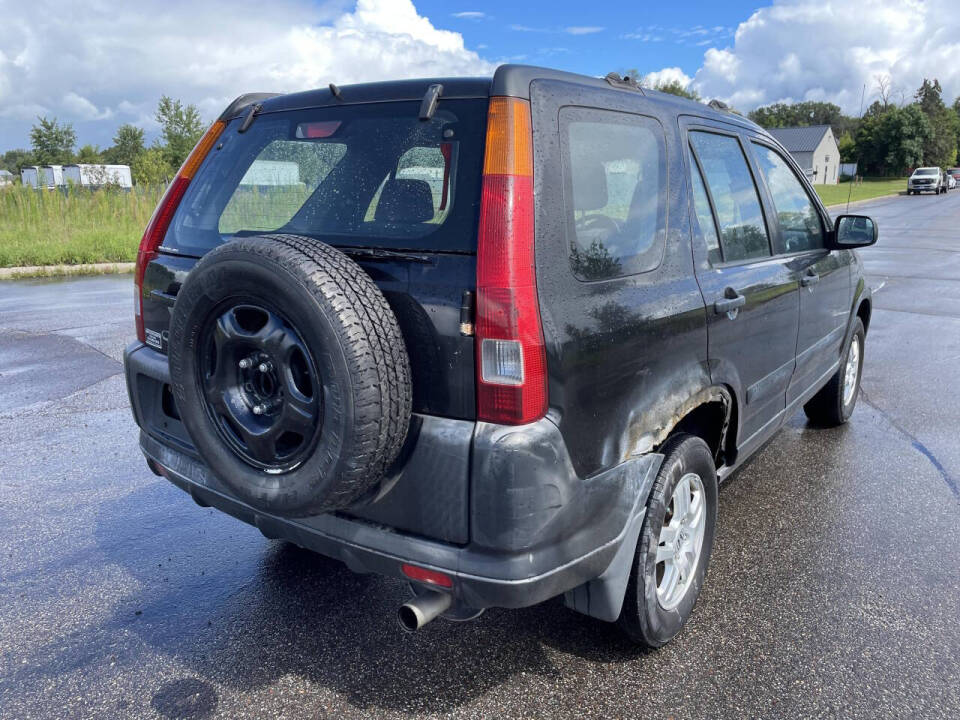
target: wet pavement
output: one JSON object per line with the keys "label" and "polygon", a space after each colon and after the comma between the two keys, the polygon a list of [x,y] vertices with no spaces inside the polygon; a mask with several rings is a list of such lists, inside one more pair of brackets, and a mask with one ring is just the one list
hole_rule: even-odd
{"label": "wet pavement", "polygon": [[721,491],[717,538],[710,573],[689,627],[667,647],[654,653],[633,649],[612,627],[566,610],[558,600],[522,611],[490,610],[472,624],[436,622],[414,637],[398,630],[394,610],[408,596],[400,582],[353,574],[336,562],[263,538],[256,530],[206,508],[148,471],[136,445],[120,364],[122,348],[133,333],[130,277],[0,283],[0,718],[103,718],[108,717],[221,718],[484,717],[960,717],[960,438],[960,196],[959,192],[947,196],[897,197],[857,207],[880,221],[881,245],[861,253],[876,294],[863,378],[864,396],[848,426],[827,430],[810,427],[801,413]]}

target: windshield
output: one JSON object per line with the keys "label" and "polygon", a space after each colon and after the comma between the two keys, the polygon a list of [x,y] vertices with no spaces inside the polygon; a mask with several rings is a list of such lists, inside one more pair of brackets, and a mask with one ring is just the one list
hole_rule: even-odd
{"label": "windshield", "polygon": [[920,168],[915,171],[913,175],[922,176],[934,176],[938,174],[938,169],[934,168]]}
{"label": "windshield", "polygon": [[487,100],[443,100],[430,122],[418,120],[419,102],[389,102],[260,114],[245,133],[238,133],[242,118],[231,122],[189,186],[161,249],[198,256],[232,237],[277,232],[307,235],[335,245],[474,252]]}

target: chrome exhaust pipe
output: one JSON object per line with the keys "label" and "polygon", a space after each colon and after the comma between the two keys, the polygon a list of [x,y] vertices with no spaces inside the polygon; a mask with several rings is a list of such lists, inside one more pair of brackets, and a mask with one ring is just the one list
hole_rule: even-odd
{"label": "chrome exhaust pipe", "polygon": [[398,611],[398,620],[401,627],[406,631],[411,633],[420,629],[447,610],[452,602],[452,595],[434,591],[429,591],[412,599],[400,607]]}

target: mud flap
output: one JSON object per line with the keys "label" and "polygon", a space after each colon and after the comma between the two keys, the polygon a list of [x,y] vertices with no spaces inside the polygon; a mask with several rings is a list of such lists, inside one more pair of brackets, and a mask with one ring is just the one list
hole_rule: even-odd
{"label": "mud flap", "polygon": [[647,474],[643,481],[634,509],[620,545],[610,564],[600,576],[564,593],[564,603],[569,608],[586,615],[609,622],[616,621],[621,611],[634,560],[639,536],[646,513],[646,501],[663,459],[662,455],[651,453],[657,460],[649,466]]}

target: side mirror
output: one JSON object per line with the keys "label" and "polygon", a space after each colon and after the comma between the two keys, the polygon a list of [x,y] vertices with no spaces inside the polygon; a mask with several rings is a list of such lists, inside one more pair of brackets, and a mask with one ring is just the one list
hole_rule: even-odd
{"label": "side mirror", "polygon": [[868,216],[854,215],[839,215],[835,221],[833,236],[833,249],[847,249],[870,246],[876,243],[878,238],[878,227],[875,221]]}

